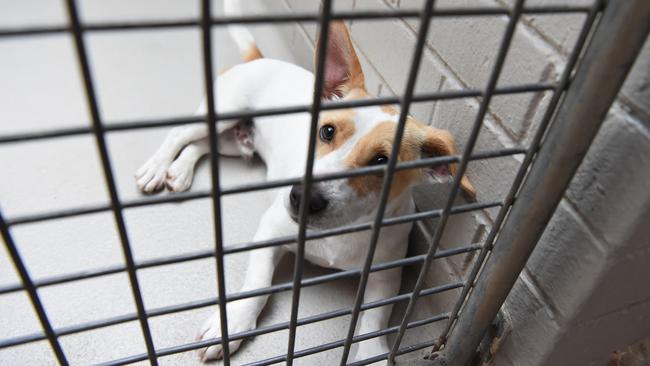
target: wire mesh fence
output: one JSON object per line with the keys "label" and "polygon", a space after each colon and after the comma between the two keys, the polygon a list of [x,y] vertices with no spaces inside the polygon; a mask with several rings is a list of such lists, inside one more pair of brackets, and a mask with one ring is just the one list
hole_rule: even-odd
{"label": "wire mesh fence", "polygon": [[[0,340],[0,349],[47,339],[60,365],[67,365],[68,361],[59,337],[138,320],[145,342],[147,352],[107,362],[110,366],[145,361],[157,365],[159,358],[218,344],[222,344],[224,365],[233,363],[228,347],[230,341],[282,330],[289,330],[289,341],[285,354],[256,361],[253,365],[265,365],[283,362],[291,365],[294,359],[336,348],[343,348],[341,364],[347,364],[352,343],[388,334],[396,334],[390,352],[352,364],[361,365],[394,358],[399,355],[434,346],[440,348],[451,331],[485,259],[489,253],[562,97],[570,84],[572,73],[605,5],[601,0],[590,6],[527,6],[523,0],[517,0],[511,8],[436,8],[434,0],[426,0],[421,10],[362,11],[334,12],[331,0],[324,0],[319,14],[281,14],[229,17],[212,17],[211,0],[202,0],[200,19],[177,19],[161,21],[88,23],[80,19],[76,0],[66,0],[68,25],[4,29],[0,29],[0,38],[34,37],[59,33],[72,35],[80,69],[91,122],[89,126],[0,136],[0,144],[16,144],[29,141],[84,135],[92,136],[99,151],[101,166],[110,198],[110,203],[9,217],[0,214],[0,227],[5,244],[22,283],[0,287],[0,295],[26,291],[43,328],[41,332]],[[105,125],[97,100],[95,80],[92,73],[84,34],[134,29],[167,29],[171,28],[199,29],[201,33],[204,89],[208,106],[206,115],[132,121]],[[401,162],[391,158],[386,166],[373,166],[321,175],[313,174],[315,143],[320,112],[333,109],[399,104],[400,112],[391,156],[396,156],[400,146],[411,103],[479,97],[480,105],[462,154]],[[232,24],[274,24],[313,21],[321,28],[313,100],[310,105],[222,113],[215,106],[213,62],[212,29]],[[224,196],[299,184],[308,192],[314,182],[373,174],[384,173],[378,213],[372,222],[319,230],[306,230],[307,200],[301,202],[298,234],[261,241],[223,246],[221,201]],[[321,94],[329,23],[335,20],[379,20],[389,18],[409,18],[420,19],[404,95],[352,101],[323,101]],[[123,200],[119,197],[105,135],[112,132],[183,125],[203,122],[209,126],[211,181],[212,189],[171,195]],[[308,149],[308,159],[303,177],[222,187],[217,150],[217,123],[228,120],[287,114],[310,112],[311,132]],[[35,280],[30,274],[12,236],[11,227],[98,212],[111,212],[117,225],[124,263],[76,273],[71,273]],[[485,17],[508,16],[508,23],[486,86],[481,89],[415,93],[415,86],[430,23],[441,17]],[[131,208],[202,199],[211,198],[214,221],[214,249],[138,261],[134,259],[123,212]],[[576,14],[586,14],[586,20],[558,82],[501,86],[497,85],[517,25],[526,14]],[[110,275],[118,273],[127,273],[137,312],[57,328],[52,326],[38,292],[39,288]],[[540,126],[529,146],[474,152],[478,136],[493,96],[537,92],[542,91],[554,93]],[[145,308],[137,270],[199,260],[214,259],[217,273],[218,296],[151,309]],[[459,165],[443,208],[394,217],[384,217],[394,173],[403,170],[452,163]],[[226,255],[296,243],[297,250],[292,281],[254,290],[226,293],[224,259]],[[369,230],[373,233],[363,267],[309,278],[303,276],[304,250],[309,240]],[[523,161],[508,194],[501,201],[454,204],[460,188],[460,182],[470,161],[496,158],[514,155],[523,156]],[[162,348],[154,346],[149,323],[150,318],[216,305],[221,309],[221,337]],[[289,321],[236,333],[228,333],[227,302],[291,290],[291,315]],[[424,220],[438,217],[439,221],[427,253],[379,264],[373,263],[376,246],[383,227]],[[301,289],[345,278],[359,278],[359,285],[352,307],[300,318],[298,312]],[[443,250],[438,248],[448,219],[453,215],[498,207],[499,213],[484,243]],[[412,292],[381,300],[363,303],[369,274],[418,263],[423,266]],[[305,325],[341,316],[350,316],[347,336],[343,339],[304,349],[295,349],[296,329]],[[434,259],[471,253],[480,253],[466,280],[426,288],[424,279]],[[397,302],[408,302],[407,309],[399,325],[364,334],[354,334],[360,312]],[[449,311],[424,319],[412,320],[412,311],[419,297],[461,288],[461,295]],[[444,332],[423,343],[404,347],[400,344],[406,330],[435,322],[445,322]]]}

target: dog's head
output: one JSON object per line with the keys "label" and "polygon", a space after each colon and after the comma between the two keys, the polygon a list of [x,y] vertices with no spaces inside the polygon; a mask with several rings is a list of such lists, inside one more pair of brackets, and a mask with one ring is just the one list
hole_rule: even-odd
{"label": "dog's head", "polygon": [[[374,106],[321,112],[317,135],[316,159],[313,171],[315,175],[362,167],[387,164],[390,158],[396,158],[401,162],[430,157],[457,154],[453,136],[447,131],[425,125],[410,117],[407,120],[398,157],[390,157],[399,114],[394,108]],[[383,174],[368,175],[313,183],[310,194],[307,226],[314,228],[327,228],[361,220],[366,221],[376,212],[383,183]],[[341,22],[332,22],[330,26],[326,57],[324,86],[322,91],[324,99],[350,100],[370,98],[365,88],[363,72],[345,25]],[[395,172],[389,196],[388,210],[396,207],[407,198],[413,186],[425,182],[449,182],[456,171],[456,163]],[[300,203],[304,198],[300,186],[293,186],[286,200],[287,208],[296,222]],[[475,196],[475,189],[465,175],[461,181],[461,188],[467,197],[473,200]]]}

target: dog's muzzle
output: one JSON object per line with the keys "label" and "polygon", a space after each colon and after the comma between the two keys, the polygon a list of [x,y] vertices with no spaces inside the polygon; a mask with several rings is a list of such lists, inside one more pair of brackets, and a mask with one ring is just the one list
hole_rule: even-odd
{"label": "dog's muzzle", "polygon": [[[308,214],[313,214],[318,213],[322,211],[328,206],[328,202],[326,198],[314,187],[312,187],[309,198],[308,207]],[[297,216],[299,213],[301,201],[304,199],[303,194],[303,188],[299,185],[293,185],[289,197],[291,209],[293,214]]]}

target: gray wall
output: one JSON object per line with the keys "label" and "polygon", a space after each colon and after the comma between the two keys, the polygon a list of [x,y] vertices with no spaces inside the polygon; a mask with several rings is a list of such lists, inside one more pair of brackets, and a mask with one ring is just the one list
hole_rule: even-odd
{"label": "gray wall", "polygon": [[[603,365],[611,351],[650,335],[650,189],[650,41],[642,53],[598,136],[504,308],[512,320],[513,330],[497,354],[495,365]],[[419,92],[484,87],[495,58],[498,46],[507,21],[505,17],[437,19],[432,23],[417,86]],[[499,83],[505,85],[557,80],[585,17],[581,15],[535,15],[524,17],[518,28]],[[381,22],[355,21],[350,23],[351,33],[365,72],[369,91],[379,96],[403,93],[418,24],[415,20],[386,20]],[[550,97],[550,93],[530,93],[516,96],[494,97],[475,151],[527,145],[534,134]],[[451,131],[463,148],[477,110],[478,99],[414,104],[410,112],[421,121]],[[515,156],[470,163],[468,172],[478,189],[480,201],[500,200],[505,196],[521,160]],[[496,216],[495,209],[453,217],[448,225],[441,248],[464,245],[484,236]],[[311,69],[315,31],[314,24],[285,27],[284,31],[294,53],[304,67]],[[422,0],[339,0],[335,7],[341,9],[379,9],[421,7]],[[468,261],[455,259],[446,262],[438,261],[429,282],[434,283],[461,278],[466,272]],[[284,0],[276,5],[276,11],[317,11],[318,1]],[[461,1],[439,1],[439,6],[502,6],[511,4],[514,0],[465,0]],[[419,225],[412,239],[412,251],[422,251],[435,222]],[[453,300],[454,292],[427,303],[431,309],[443,311]],[[563,0],[529,0],[528,5],[563,4]],[[433,199],[418,202],[420,207],[435,205],[441,194],[433,192]],[[570,3],[591,4],[591,0],[579,0]]]}

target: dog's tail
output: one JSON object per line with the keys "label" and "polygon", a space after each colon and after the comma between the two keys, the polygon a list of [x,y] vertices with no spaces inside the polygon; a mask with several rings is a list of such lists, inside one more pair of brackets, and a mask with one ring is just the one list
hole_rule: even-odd
{"label": "dog's tail", "polygon": [[[262,58],[263,56],[256,44],[253,35],[249,32],[247,28],[239,24],[232,24],[227,27],[232,38],[233,38],[239,49],[245,62],[248,62],[257,59]],[[238,16],[242,15],[241,0],[224,0],[224,11],[227,16]]]}

